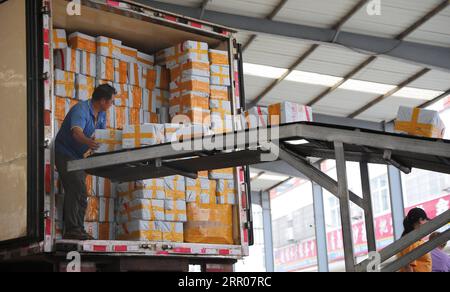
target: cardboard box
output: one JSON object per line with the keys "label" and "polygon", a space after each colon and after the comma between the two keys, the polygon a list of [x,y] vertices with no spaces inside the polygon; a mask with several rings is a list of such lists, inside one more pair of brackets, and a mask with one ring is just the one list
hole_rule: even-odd
{"label": "cardboard box", "polygon": [[99,222],[115,222],[115,200],[109,198],[99,197]]}
{"label": "cardboard box", "polygon": [[116,117],[115,111],[115,107],[113,104],[106,112],[106,128],[109,129],[115,129],[116,127],[115,117]]}
{"label": "cardboard box", "polygon": [[165,133],[165,143],[174,142],[178,141],[181,139],[182,135],[182,127],[184,127],[180,124],[174,124],[166,123],[165,125],[164,123]]}
{"label": "cardboard box", "polygon": [[214,85],[210,85],[210,97],[211,99],[220,100],[229,101],[229,90],[228,92],[229,87],[225,86]]}
{"label": "cardboard box", "polygon": [[78,102],[79,101],[71,99],[57,96],[55,98],[55,120],[63,121],[68,113],[69,113],[70,109],[78,103]]}
{"label": "cardboard box", "polygon": [[228,66],[213,65],[210,67],[211,73],[211,78],[210,83],[213,85],[227,86],[231,86],[230,71],[230,67]]}
{"label": "cardboard box", "polygon": [[84,222],[84,228],[86,232],[96,240],[115,240],[116,223],[108,223],[88,222]]}
{"label": "cardboard box", "polygon": [[176,222],[186,222],[187,220],[186,207],[186,200],[166,199],[164,204],[165,208],[165,221]]}
{"label": "cardboard box", "polygon": [[165,189],[166,199],[173,200],[185,200],[186,198],[186,189],[184,177],[177,175],[174,176],[164,177],[164,183]]}
{"label": "cardboard box", "polygon": [[96,54],[88,52],[82,51],[80,52],[81,56],[81,60],[80,73],[86,76],[95,77],[97,76],[96,68],[97,64],[97,58]]}
{"label": "cardboard box", "polygon": [[218,100],[210,99],[211,119],[211,127],[212,131],[216,134],[220,134],[234,131],[233,130],[233,118],[231,110],[231,102],[222,100]]}
{"label": "cardboard box", "polygon": [[158,224],[162,232],[162,238],[163,242],[175,242],[180,243],[184,242],[184,234],[183,223],[175,222],[160,222],[162,221],[156,223]]}
{"label": "cardboard box", "polygon": [[117,93],[114,100],[114,104],[115,106],[128,107],[129,105],[129,85],[125,84],[114,83],[113,87],[115,88]]}
{"label": "cardboard box", "polygon": [[144,116],[143,118],[144,113],[143,110],[142,110],[138,108],[127,108],[126,112],[125,121],[125,125],[131,126],[144,124],[143,123],[144,121]]}
{"label": "cardboard box", "polygon": [[233,116],[231,115],[226,115],[222,113],[218,112],[211,112],[211,130],[216,134],[222,134],[226,133],[233,132]]}
{"label": "cardboard box", "polygon": [[128,149],[137,148],[144,146],[149,146],[163,143],[164,139],[164,125],[156,124],[143,124],[140,125],[125,126],[123,133],[122,145],[124,149]]}
{"label": "cardboard box", "polygon": [[211,179],[220,180],[218,179],[233,180],[234,178],[234,168],[224,168],[226,169],[221,169],[213,170],[209,172],[209,178]]}
{"label": "cardboard box", "polygon": [[186,202],[190,203],[194,203],[206,205],[216,204],[216,191],[217,185],[216,187],[217,182],[214,180],[210,180],[206,178],[201,178],[195,179],[185,178],[186,188]]}
{"label": "cardboard box", "polygon": [[[204,127],[209,128],[211,124],[211,114],[209,110],[198,110],[200,109],[189,110],[184,113],[177,113],[181,108],[177,107],[170,108],[171,113],[172,123],[195,124],[199,125],[203,125]],[[196,137],[201,132],[198,132],[204,129],[204,128],[195,127],[191,129]],[[189,133],[186,135],[189,136]]]}
{"label": "cardboard box", "polygon": [[247,112],[246,110],[245,115],[246,129],[251,129],[260,127],[261,128],[267,128],[268,124],[269,112],[267,108],[257,106],[250,108]]}
{"label": "cardboard box", "polygon": [[95,54],[97,53],[97,49],[96,38],[79,32],[76,32],[69,35],[68,41],[71,48],[86,52]]}
{"label": "cardboard box", "polygon": [[169,111],[170,115],[175,116],[173,115],[188,113],[192,111],[198,111],[203,112],[208,115],[209,111],[209,99],[201,95],[197,95],[196,92],[188,92],[179,98],[171,98],[169,101],[170,107]]}
{"label": "cardboard box", "polygon": [[128,69],[129,71],[129,65],[127,62],[119,60],[114,60],[114,79],[115,83],[122,84],[128,84],[129,82]]}
{"label": "cardboard box", "polygon": [[91,175],[87,175],[85,180],[87,193],[88,196],[98,196],[97,193],[97,177]]}
{"label": "cardboard box", "polygon": [[228,204],[235,205],[237,201],[236,196],[237,198],[237,192],[234,180],[218,180],[217,185],[217,194],[216,192],[217,200],[217,204]]}
{"label": "cardboard box", "polygon": [[106,57],[102,56],[97,56],[97,79],[111,82],[111,85],[114,81],[115,74],[114,65],[114,60],[111,58]]}
{"label": "cardboard box", "polygon": [[84,222],[99,222],[99,198],[97,197],[88,197],[87,200],[87,206],[85,216]]}
{"label": "cardboard box", "polygon": [[76,98],[79,100],[85,101],[91,99],[93,93],[95,89],[95,79],[96,78],[87,76],[80,74],[76,74],[75,85],[76,94]]}
{"label": "cardboard box", "polygon": [[163,179],[150,179],[146,180],[142,180],[134,182],[122,183],[117,185],[117,193],[119,197],[124,200],[145,199],[157,199],[161,200],[165,199],[165,188]]}
{"label": "cardboard box", "polygon": [[170,71],[165,67],[159,66],[155,66],[154,69],[156,71],[155,88],[157,88],[165,90],[169,90],[170,78]]}
{"label": "cardboard box", "polygon": [[115,127],[120,130],[121,130],[125,127],[128,113],[128,108],[124,107],[116,106],[115,109],[114,113],[115,115]]}
{"label": "cardboard box", "polygon": [[146,124],[160,124],[160,122],[159,115],[155,113],[144,111],[142,111],[143,115],[143,123]]}
{"label": "cardboard box", "polygon": [[231,115],[232,113],[231,102],[228,101],[211,99],[209,103],[209,108],[210,108],[212,113],[220,113],[223,115]]}
{"label": "cardboard box", "polygon": [[107,129],[105,130],[99,129],[95,131],[95,138],[96,142],[100,144],[100,148],[95,151],[95,153],[105,153],[110,152],[117,151],[122,149],[122,132],[121,130],[117,130]]}
{"label": "cardboard box", "polygon": [[134,190],[132,194],[134,197],[139,198],[154,199],[163,200],[166,198],[164,181],[165,180],[157,178],[159,179],[152,179],[137,181],[134,184]]}
{"label": "cardboard box", "polygon": [[64,71],[57,69],[56,68],[54,72],[55,86],[55,94],[56,96],[72,98],[76,98],[75,81],[75,73],[71,72]]}
{"label": "cardboard box", "polygon": [[178,64],[174,67],[170,69],[170,77],[172,82],[180,82],[182,78],[188,78],[192,76],[210,77],[210,66],[209,62],[200,62],[189,60],[188,61]]}
{"label": "cardboard box", "polygon": [[108,179],[100,177],[96,177],[95,182],[96,191],[96,195],[99,197],[112,198],[116,198],[117,196],[116,186]]}
{"label": "cardboard box", "polygon": [[202,92],[209,95],[210,89],[210,82],[209,78],[205,77],[195,76],[190,76],[192,77],[187,77],[181,78],[181,79],[180,83],[171,82],[170,86],[171,92],[176,91],[181,91],[179,92],[187,91]]}
{"label": "cardboard box", "polygon": [[144,84],[143,79],[143,68],[137,63],[128,63],[128,68],[129,84],[138,87],[143,87]]}
{"label": "cardboard box", "polygon": [[190,125],[185,125],[182,129],[182,139],[184,140],[188,140],[197,138],[201,138],[205,136],[209,136],[213,134],[210,129],[210,126],[206,124],[194,124]]}
{"label": "cardboard box", "polygon": [[397,118],[395,121],[395,132],[405,134],[416,136],[442,139],[445,134],[445,125],[440,117],[439,112],[431,110],[422,109],[405,107],[401,106],[398,111]]}
{"label": "cardboard box", "polygon": [[156,113],[157,112],[156,99],[156,95],[153,94],[153,91],[151,91],[147,89],[143,88],[145,89],[142,89],[142,100],[143,110],[144,110],[148,112]]}
{"label": "cardboard box", "polygon": [[152,221],[135,220],[130,222],[125,223],[117,225],[117,240],[143,241],[162,241],[162,234],[160,226],[158,226],[156,222]]}
{"label": "cardboard box", "polygon": [[208,44],[200,42],[192,41],[186,41],[176,46],[169,48],[157,53],[157,62],[164,64],[166,64],[168,68],[172,68],[179,64],[189,60],[204,62],[209,62],[208,49]]}
{"label": "cardboard box", "polygon": [[142,199],[136,199],[129,201],[121,200],[118,210],[117,223],[124,223],[136,220],[155,221],[165,220],[165,213],[164,200]]}
{"label": "cardboard box", "polygon": [[80,51],[69,48],[64,48],[66,49],[62,49],[54,50],[54,60],[55,68],[58,69],[69,72],[78,73],[80,73],[81,59],[81,53]]}
{"label": "cardboard box", "polygon": [[156,86],[157,71],[156,70],[154,67],[143,67],[142,74],[143,74],[142,78],[143,84],[143,88],[150,89],[148,90],[153,90]]}
{"label": "cardboard box", "polygon": [[121,56],[119,59],[119,60],[130,63],[137,63],[138,50],[133,48],[122,45],[121,48]]}
{"label": "cardboard box", "polygon": [[143,93],[143,89],[139,87],[131,85],[129,85],[128,88],[129,91],[128,96],[129,98],[128,107],[133,108],[140,109],[142,106]]}
{"label": "cardboard box", "polygon": [[229,56],[228,51],[214,50],[210,49],[209,52],[209,59],[211,64],[214,65],[229,66]]}
{"label": "cardboard box", "polygon": [[187,203],[187,213],[188,221],[184,225],[184,242],[191,243],[222,244],[234,245],[232,225],[232,205],[213,205],[203,206],[193,203]]}
{"label": "cardboard box", "polygon": [[270,105],[268,109],[269,113],[269,121],[271,125],[275,125],[291,123],[306,121],[307,122],[313,122],[313,115],[311,107],[306,106],[297,104],[290,102],[282,102],[274,105]]}
{"label": "cardboard box", "polygon": [[66,31],[63,29],[53,29],[52,34],[52,45],[53,49],[64,49],[68,47],[67,40]]}
{"label": "cardboard box", "polygon": [[138,51],[137,56],[137,63],[143,67],[144,68],[154,67],[155,59],[153,55],[149,55]]}
{"label": "cardboard box", "polygon": [[96,38],[97,50],[97,55],[106,57],[110,58],[119,59],[122,57],[121,46],[122,48],[122,43],[121,41],[110,38],[104,37],[105,36],[100,36]]}

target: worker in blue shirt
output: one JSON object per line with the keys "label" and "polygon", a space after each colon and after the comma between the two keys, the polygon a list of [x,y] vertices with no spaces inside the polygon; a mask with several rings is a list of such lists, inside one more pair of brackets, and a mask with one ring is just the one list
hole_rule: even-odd
{"label": "worker in blue shirt", "polygon": [[63,216],[64,226],[64,239],[81,240],[92,240],[93,238],[87,234],[84,228],[84,221],[87,205],[86,173],[83,171],[67,172],[67,161],[73,160],[82,159],[89,150],[95,150],[99,148],[99,144],[95,140],[94,134],[96,129],[106,129],[106,113],[112,105],[116,91],[112,86],[105,84],[96,88],[93,93],[91,100],[80,102],[71,109],[65,118],[56,138],[55,147],[55,160],[57,169],[65,191]]}

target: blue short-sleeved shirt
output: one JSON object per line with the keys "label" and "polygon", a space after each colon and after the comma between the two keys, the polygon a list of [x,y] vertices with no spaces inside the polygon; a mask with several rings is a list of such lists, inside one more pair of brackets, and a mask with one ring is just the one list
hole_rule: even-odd
{"label": "blue short-sleeved shirt", "polygon": [[56,138],[55,149],[58,153],[65,155],[73,159],[82,159],[85,153],[89,150],[88,146],[77,142],[73,137],[72,130],[77,127],[82,129],[85,136],[89,138],[93,137],[96,129],[106,129],[106,112],[99,112],[97,122],[95,124],[95,114],[93,108],[92,102],[90,101],[81,101],[71,109],[65,118]]}

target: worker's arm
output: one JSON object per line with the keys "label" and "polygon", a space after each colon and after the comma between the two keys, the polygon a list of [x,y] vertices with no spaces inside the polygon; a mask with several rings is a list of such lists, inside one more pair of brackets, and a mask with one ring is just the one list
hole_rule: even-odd
{"label": "worker's arm", "polygon": [[86,145],[92,150],[96,150],[99,148],[99,144],[93,139],[89,138],[85,136],[82,129],[78,127],[74,127],[73,129],[72,127],[72,134],[74,138],[78,143]]}

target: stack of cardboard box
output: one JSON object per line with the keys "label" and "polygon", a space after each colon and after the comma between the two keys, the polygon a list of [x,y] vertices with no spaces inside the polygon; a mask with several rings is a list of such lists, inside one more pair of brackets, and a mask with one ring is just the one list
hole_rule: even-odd
{"label": "stack of cardboard box", "polygon": [[211,129],[216,135],[233,131],[233,123],[232,108],[229,96],[229,87],[231,86],[229,57],[227,51],[209,50],[209,58],[211,63],[210,70],[211,74],[210,79],[210,91]]}
{"label": "stack of cardboard box", "polygon": [[128,183],[119,184],[117,189],[119,198],[117,208],[117,239],[122,240],[154,241],[173,242],[184,242],[183,227],[183,222],[187,221],[186,214],[186,206],[185,197],[184,178],[178,177],[170,177],[162,179],[152,179]]}

